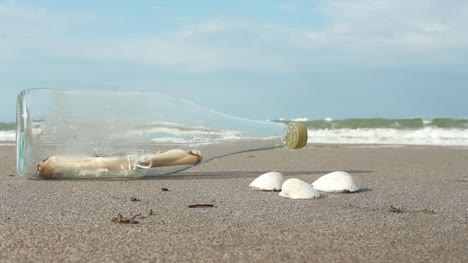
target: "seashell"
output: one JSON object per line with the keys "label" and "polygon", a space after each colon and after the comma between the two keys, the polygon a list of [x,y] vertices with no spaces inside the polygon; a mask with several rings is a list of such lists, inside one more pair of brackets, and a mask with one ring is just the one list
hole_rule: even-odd
{"label": "seashell", "polygon": [[270,172],[263,174],[250,183],[249,187],[256,190],[265,191],[280,191],[282,185],[285,180],[284,176],[280,173],[276,172]]}
{"label": "seashell", "polygon": [[313,188],[319,191],[328,192],[337,192],[346,193],[355,192],[359,190],[359,186],[355,182],[353,178],[349,173],[341,171],[337,171],[324,175],[312,183]]}
{"label": "seashell", "polygon": [[282,190],[279,194],[280,196],[289,198],[294,199],[307,199],[318,198],[320,195],[317,190],[316,190],[308,183],[299,179],[293,178],[285,181],[282,186]]}

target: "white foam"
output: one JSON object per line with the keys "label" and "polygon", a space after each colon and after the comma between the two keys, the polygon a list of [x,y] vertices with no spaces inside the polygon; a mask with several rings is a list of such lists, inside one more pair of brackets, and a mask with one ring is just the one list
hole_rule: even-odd
{"label": "white foam", "polygon": [[9,130],[7,131],[0,131],[0,142],[13,141],[15,141],[16,134],[15,130]]}
{"label": "white foam", "polygon": [[423,119],[423,124],[426,125],[431,125],[432,124],[432,120],[427,119]]}
{"label": "white foam", "polygon": [[293,119],[290,121],[299,122],[305,122],[309,120],[306,118],[295,118],[297,119]]}
{"label": "white foam", "polygon": [[309,130],[309,143],[323,143],[346,144],[392,144],[415,145],[431,145],[454,146],[468,146],[468,130],[460,129],[447,129],[427,127],[422,129],[414,130],[403,130],[387,128],[371,129],[331,129]]}
{"label": "white foam", "polygon": [[193,128],[170,126],[164,127],[153,127],[132,131],[131,131],[125,135],[130,136],[137,134],[141,135],[152,136],[151,141],[158,143],[174,143],[178,144],[189,143],[201,143],[199,144],[208,143],[211,141],[236,140],[237,139],[246,138],[242,133],[237,131],[223,130],[217,130],[201,128]]}
{"label": "white foam", "polygon": [[[442,128],[426,127],[426,128],[415,130],[405,130],[389,128],[369,129],[329,129],[309,130],[309,143],[351,144],[368,144],[391,145],[430,145],[453,146],[468,146],[468,129],[446,129]],[[228,140],[245,139],[246,137],[234,131],[217,131],[209,130],[189,131],[173,130],[165,128],[157,131],[166,133],[164,138],[152,137],[153,142],[182,143],[207,143],[213,140],[218,141]],[[0,131],[0,142],[6,143],[15,141],[15,130],[9,130],[7,131]],[[156,131],[151,129],[148,134],[152,135]],[[33,133],[39,132],[39,129]],[[166,135],[172,134],[171,137]]]}

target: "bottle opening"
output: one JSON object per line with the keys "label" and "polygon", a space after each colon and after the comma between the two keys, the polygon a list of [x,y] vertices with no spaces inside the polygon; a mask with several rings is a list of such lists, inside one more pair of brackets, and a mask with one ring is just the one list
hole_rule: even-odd
{"label": "bottle opening", "polygon": [[300,149],[305,147],[307,143],[308,138],[308,134],[307,129],[303,124],[297,123],[290,123],[289,125],[288,123],[288,128],[287,133],[285,137],[285,142],[289,149]]}

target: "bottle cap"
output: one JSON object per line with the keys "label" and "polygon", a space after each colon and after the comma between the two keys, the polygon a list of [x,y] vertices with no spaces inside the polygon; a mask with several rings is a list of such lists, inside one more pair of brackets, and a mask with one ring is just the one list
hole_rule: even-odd
{"label": "bottle cap", "polygon": [[288,125],[288,129],[287,133],[285,137],[285,142],[289,149],[299,149],[303,148],[307,144],[308,136],[307,128],[302,124],[300,123],[289,123]]}

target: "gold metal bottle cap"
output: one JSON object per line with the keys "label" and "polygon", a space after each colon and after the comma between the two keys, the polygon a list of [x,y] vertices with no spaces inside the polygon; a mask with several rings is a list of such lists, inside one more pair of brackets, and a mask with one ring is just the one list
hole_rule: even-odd
{"label": "gold metal bottle cap", "polygon": [[284,140],[289,149],[299,149],[303,148],[307,144],[308,136],[307,128],[302,124],[300,123],[289,123],[287,133]]}

